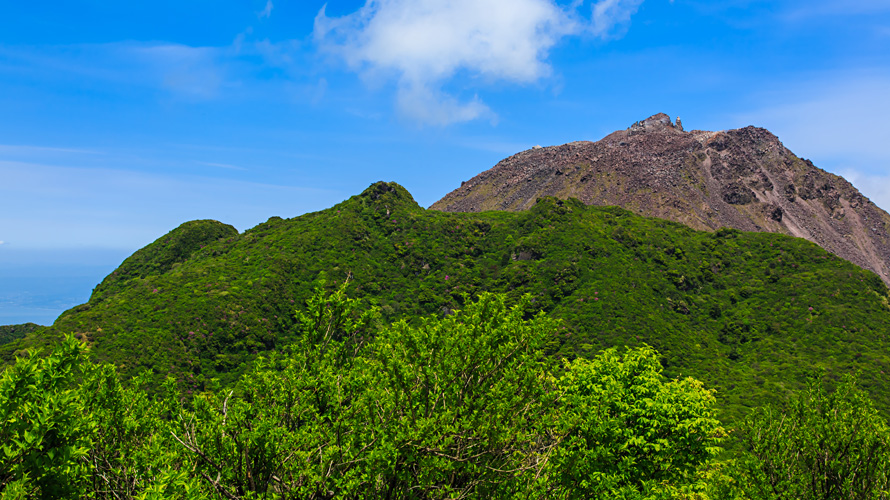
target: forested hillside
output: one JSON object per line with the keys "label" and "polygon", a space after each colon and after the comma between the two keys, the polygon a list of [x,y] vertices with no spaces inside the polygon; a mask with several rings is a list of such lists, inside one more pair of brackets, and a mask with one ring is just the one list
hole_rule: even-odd
{"label": "forested hillside", "polygon": [[723,417],[734,421],[749,407],[786,398],[790,391],[803,388],[807,375],[822,367],[832,380],[846,373],[861,372],[861,382],[883,413],[890,409],[890,396],[883,382],[890,367],[888,290],[877,276],[828,253],[812,243],[783,235],[726,230],[705,233],[663,220],[640,217],[620,208],[587,206],[575,200],[543,199],[528,212],[445,213],[421,209],[401,186],[378,182],[361,194],[326,210],[290,219],[274,218],[239,235],[222,223],[187,223],[133,256],[97,288],[89,302],[66,312],[51,326],[0,348],[7,363],[22,349],[51,345],[68,333],[90,344],[93,358],[114,364],[126,378],[148,369],[157,383],[172,375],[187,394],[201,392],[216,378],[223,387],[236,381],[258,354],[285,348],[299,336],[295,316],[320,278],[331,290],[350,280],[350,294],[369,306],[378,306],[385,323],[404,318],[412,322],[425,315],[445,316],[482,292],[502,292],[514,303],[524,294],[531,294],[527,315],[543,311],[562,322],[549,336],[544,349],[553,357],[590,358],[608,347],[651,345],[660,355],[660,363],[669,377],[693,376],[714,389]]}
{"label": "forested hillside", "polygon": [[34,323],[24,323],[26,324],[14,325],[8,325],[0,326],[0,345],[5,344],[24,337],[28,334],[38,329],[40,326]]}

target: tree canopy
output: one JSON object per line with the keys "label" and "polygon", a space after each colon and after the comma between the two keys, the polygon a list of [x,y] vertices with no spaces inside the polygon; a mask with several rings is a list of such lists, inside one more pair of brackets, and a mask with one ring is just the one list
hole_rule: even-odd
{"label": "tree canopy", "polygon": [[565,498],[648,498],[655,494],[701,489],[700,472],[714,459],[722,431],[714,415],[714,396],[695,380],[668,380],[662,375],[656,352],[647,347],[607,352],[592,361],[577,360],[562,367],[553,365],[543,351],[549,335],[560,323],[543,314],[527,315],[528,297],[510,307],[503,295],[483,294],[445,317],[428,317],[416,324],[401,321],[385,326],[375,310],[364,310],[340,288],[330,295],[319,288],[296,317],[302,334],[287,352],[259,358],[233,389],[208,390],[187,399],[171,378],[162,391],[145,392],[146,376],[122,383],[113,366],[88,363],[83,343],[70,336],[47,357],[20,358],[0,379],[0,436],[5,444],[0,468],[1,498],[158,498],[176,496],[195,498]]}

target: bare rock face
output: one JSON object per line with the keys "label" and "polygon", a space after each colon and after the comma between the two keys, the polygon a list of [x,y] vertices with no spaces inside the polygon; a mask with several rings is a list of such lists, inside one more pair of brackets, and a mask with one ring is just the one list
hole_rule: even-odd
{"label": "bare rock face", "polygon": [[683,131],[682,126],[679,122],[675,125],[671,120],[669,116],[663,113],[659,113],[641,121],[636,122],[627,129],[628,136],[647,133],[657,131],[664,132],[670,129],[674,129],[678,131]]}
{"label": "bare rock face", "polygon": [[590,205],[618,205],[643,215],[673,220],[704,231],[727,227],[748,231],[769,231],[805,238],[841,257],[874,272],[890,285],[890,216],[865,197],[846,180],[818,168],[785,148],[775,135],[764,129],[753,127],[718,132],[684,131],[679,119],[674,123],[667,114],[657,114],[595,142],[580,141],[562,145],[530,149],[503,160],[494,167],[470,179],[430,207],[441,211],[528,210],[541,196],[574,197]]}

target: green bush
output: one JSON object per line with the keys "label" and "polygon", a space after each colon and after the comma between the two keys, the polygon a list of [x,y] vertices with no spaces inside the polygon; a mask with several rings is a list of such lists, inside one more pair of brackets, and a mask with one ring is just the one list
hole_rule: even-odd
{"label": "green bush", "polygon": [[729,472],[735,480],[727,482],[722,493],[728,498],[733,494],[755,499],[773,500],[810,499],[890,499],[890,427],[874,408],[869,398],[857,385],[854,377],[846,375],[832,392],[825,388],[830,381],[821,375],[810,380],[807,390],[799,394],[784,408],[770,406],[753,411],[741,428],[741,440],[744,450]]}
{"label": "green bush", "polygon": [[216,387],[189,397],[171,377],[157,388],[149,372],[123,382],[114,366],[89,363],[84,343],[69,336],[44,358],[33,354],[18,359],[0,379],[0,498],[195,499],[316,498],[436,498],[751,499],[830,498],[887,499],[890,464],[890,429],[853,378],[844,378],[834,391],[826,390],[827,377],[812,383],[781,411],[772,406],[752,412],[741,430],[738,449],[716,453],[724,433],[717,419],[715,395],[695,379],[668,379],[662,372],[666,359],[649,346],[605,351],[555,367],[544,351],[555,334],[565,332],[563,323],[535,310],[533,298],[484,293],[445,313],[383,326],[378,310],[346,295],[346,283],[330,291],[322,283],[302,306],[295,305],[291,340],[281,352],[259,357],[233,387]]}
{"label": "green bush", "polygon": [[84,495],[87,490],[87,466],[83,459],[88,455],[93,424],[84,416],[80,405],[77,381],[90,366],[83,363],[83,346],[70,338],[46,358],[42,358],[33,353],[5,371],[0,379],[0,446],[2,453],[0,464],[0,489],[13,491],[37,498],[75,498]]}
{"label": "green bush", "polygon": [[668,380],[663,376],[657,353],[646,345],[620,355],[614,348],[589,361],[581,359],[566,364],[566,374],[559,379],[559,430],[565,437],[550,461],[548,470],[556,486],[553,494],[562,498],[641,498],[672,497],[682,491],[690,492],[704,488],[695,475],[716,456],[723,431],[715,415],[713,394],[694,379]]}

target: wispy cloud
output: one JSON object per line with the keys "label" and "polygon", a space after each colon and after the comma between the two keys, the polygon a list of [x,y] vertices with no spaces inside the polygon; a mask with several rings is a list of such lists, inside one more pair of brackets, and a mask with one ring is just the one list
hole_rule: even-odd
{"label": "wispy cloud", "polygon": [[853,2],[846,0],[814,0],[816,1],[805,2],[803,6],[799,7],[794,7],[785,13],[786,18],[792,20],[801,20],[822,17],[853,16],[868,15],[890,12],[890,1],[886,0],[857,0]]}
{"label": "wispy cloud", "polygon": [[798,148],[801,154],[837,158],[856,158],[864,162],[882,161],[882,170],[890,164],[890,151],[886,146],[886,117],[890,115],[890,101],[886,97],[890,82],[890,74],[838,70],[827,74],[812,74],[807,76],[805,81],[788,82],[786,87],[778,89],[773,93],[760,96],[759,101],[766,103],[762,108],[740,114],[740,121],[766,127],[775,133],[793,149]]}
{"label": "wispy cloud", "polygon": [[177,95],[206,99],[217,96],[226,79],[224,56],[221,49],[213,47],[195,47],[177,44],[153,44],[149,45],[124,45],[120,47],[121,55],[133,57],[143,65],[163,88]]}
{"label": "wispy cloud", "polygon": [[197,164],[201,165],[214,167],[226,169],[235,170],[246,171],[247,169],[243,167],[234,165],[228,164],[209,162],[198,161]]}
{"label": "wispy cloud", "polygon": [[[0,186],[0,223],[5,237],[21,248],[53,248],[91,246],[114,248],[139,248],[188,220],[210,218],[232,224],[243,230],[264,221],[271,215],[291,217],[320,206],[329,206],[342,199],[342,193],[295,185],[277,185],[241,180],[192,175],[152,173],[106,168],[72,168],[49,164],[0,161],[0,176],[4,181]],[[20,211],[21,206],[29,206],[28,212]]]}
{"label": "wispy cloud", "polygon": [[855,186],[873,202],[886,211],[890,211],[890,176],[884,175],[872,175],[864,173],[860,170],[854,169],[843,169],[839,173]]}
{"label": "wispy cloud", "polygon": [[402,115],[415,120],[420,123],[443,126],[455,123],[464,122],[486,117],[496,122],[496,115],[476,96],[468,102],[461,102],[456,98],[443,92],[424,82],[402,82],[397,95],[397,108]]}
{"label": "wispy cloud", "polygon": [[[158,95],[193,101],[205,101],[261,94],[266,99],[271,91],[284,95],[287,86],[318,77],[307,70],[306,60],[309,56],[298,40],[271,41],[250,39],[253,30],[249,29],[234,38],[232,44],[225,46],[194,46],[165,42],[119,42],[54,46],[0,46],[0,78],[29,80],[39,78],[64,88],[65,93],[82,86],[93,92],[99,82],[103,91],[127,93],[135,89],[160,90]],[[277,88],[270,85],[269,68],[280,70],[285,75]],[[307,94],[302,100],[310,101],[313,95]]]}
{"label": "wispy cloud", "polygon": [[626,25],[643,0],[601,0],[592,4],[590,20],[579,13],[584,0],[577,0],[565,7],[548,0],[457,0],[449,2],[434,0],[368,0],[360,10],[342,17],[328,17],[323,7],[315,18],[314,37],[321,50],[335,55],[369,81],[396,79],[396,102],[402,115],[423,124],[443,125],[483,118],[493,118],[493,112],[476,96],[462,101],[441,89],[457,75],[467,73],[475,84],[502,81],[525,84],[551,75],[552,69],[547,62],[549,52],[563,37],[588,33],[604,38],[616,35],[612,28]]}
{"label": "wispy cloud", "polygon": [[262,19],[265,18],[269,18],[271,15],[273,8],[273,3],[271,0],[267,0],[267,1],[263,10],[257,14],[258,18]]}
{"label": "wispy cloud", "polygon": [[61,153],[68,154],[72,153],[79,154],[88,154],[92,155],[104,153],[100,151],[87,149],[71,148],[51,147],[27,145],[18,145],[0,144],[0,154],[26,154]]}
{"label": "wispy cloud", "polygon": [[593,5],[592,10],[592,32],[597,36],[603,38],[616,38],[622,36],[626,30],[630,22],[631,18],[637,11],[643,0],[600,0]]}
{"label": "wispy cloud", "polygon": [[96,81],[113,85],[105,87],[111,89],[123,89],[143,87],[161,89],[175,96],[196,99],[205,99],[217,97],[223,87],[231,84],[230,70],[233,62],[228,60],[230,47],[195,47],[181,44],[149,42],[114,42],[101,44],[85,44],[54,46],[0,46],[0,57],[8,63],[0,69],[0,75],[19,76],[38,76],[69,88],[73,86],[90,85]]}
{"label": "wispy cloud", "polygon": [[785,145],[797,154],[813,159],[816,165],[847,177],[859,189],[884,209],[890,209],[890,177],[886,176],[890,161],[890,151],[886,146],[886,117],[890,115],[890,101],[886,97],[886,89],[890,88],[890,74],[849,71],[834,71],[829,74],[809,75],[805,82],[788,82],[788,86],[757,99],[768,104],[760,108],[737,115],[733,121],[740,124],[752,124],[767,128],[779,136]]}
{"label": "wispy cloud", "polygon": [[302,71],[301,62],[297,59],[302,47],[301,43],[296,40],[288,40],[273,42],[267,39],[254,42],[247,47],[246,54],[259,56],[264,65],[290,70],[298,68]]}

